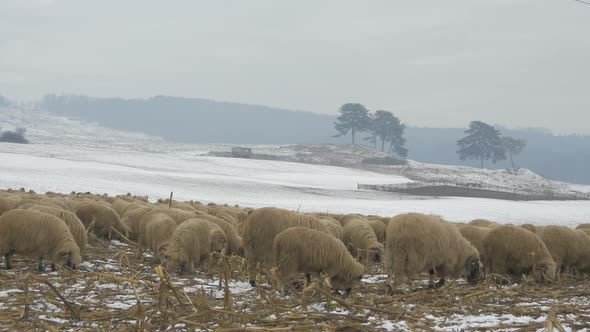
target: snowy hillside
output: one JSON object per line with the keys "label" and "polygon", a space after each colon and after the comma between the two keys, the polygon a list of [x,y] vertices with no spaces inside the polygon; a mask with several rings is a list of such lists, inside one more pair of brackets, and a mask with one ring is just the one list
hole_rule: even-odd
{"label": "snowy hillside", "polygon": [[[433,179],[445,174],[459,178],[472,174],[488,181],[494,172],[498,172],[502,181],[515,181],[499,171],[486,171],[413,163],[406,166],[388,166],[382,171],[390,174],[366,170],[331,166],[275,161],[212,157],[201,155],[212,150],[229,150],[231,145],[196,145],[172,143],[141,134],[121,132],[48,115],[44,113],[0,109],[0,128],[25,127],[32,144],[26,145],[0,143],[0,188],[26,188],[41,192],[49,191],[66,192],[75,191],[116,194],[130,193],[149,196],[152,200],[167,196],[172,190],[178,200],[195,200],[255,207],[274,206],[303,211],[391,215],[411,211],[439,214],[451,220],[466,221],[477,218],[486,218],[503,222],[559,223],[569,225],[589,221],[590,201],[518,202],[470,198],[446,198],[416,197],[389,193],[357,190],[357,183],[404,183],[412,181],[406,174]],[[547,181],[527,172],[514,175],[523,179],[523,183],[532,182],[541,185]],[[265,152],[291,153],[292,148],[276,146],[253,146]]]}

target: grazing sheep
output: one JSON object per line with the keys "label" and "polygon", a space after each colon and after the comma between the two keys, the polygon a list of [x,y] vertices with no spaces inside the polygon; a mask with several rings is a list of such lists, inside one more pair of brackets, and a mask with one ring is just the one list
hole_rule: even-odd
{"label": "grazing sheep", "polygon": [[483,219],[475,219],[468,223],[470,225],[484,227],[492,228],[500,226],[501,224],[491,221]]}
{"label": "grazing sheep", "polygon": [[537,282],[553,281],[556,274],[556,264],[546,246],[538,236],[520,227],[512,225],[503,225],[490,230],[484,239],[484,247],[483,260],[486,272],[511,275],[515,280],[524,274],[532,274]]}
{"label": "grazing sheep", "polygon": [[329,232],[324,224],[320,222],[318,218],[314,216],[304,215],[282,209],[268,207],[258,209],[251,213],[244,221],[242,225],[242,236],[244,248],[244,252],[248,265],[248,273],[250,282],[253,287],[256,285],[255,279],[256,271],[256,266],[260,263],[262,269],[270,269],[274,263],[275,257],[273,250],[273,242],[277,234],[286,229],[292,227],[304,227],[314,229],[329,234]]}
{"label": "grazing sheep", "polygon": [[538,229],[537,236],[543,241],[554,260],[558,271],[563,272],[566,268],[573,267],[578,271],[585,272],[589,270],[590,266],[590,238],[583,232],[574,230],[564,226],[546,226]]}
{"label": "grazing sheep", "polygon": [[119,216],[121,216],[124,214],[123,210],[127,207],[132,204],[128,199],[117,198],[111,203],[111,207],[116,211]]}
{"label": "grazing sheep", "polygon": [[[444,221],[440,217],[415,213],[397,215],[391,221],[387,227],[386,235],[385,270],[390,279],[395,275],[393,288],[397,288],[405,276],[412,291],[413,287],[412,278],[419,273],[428,271],[430,276],[430,287],[438,288],[444,285],[446,276],[457,278],[465,276],[469,283],[474,283],[480,278],[482,269],[477,249],[466,240],[454,225]],[[435,273],[441,278],[437,283],[432,282]]]}
{"label": "grazing sheep", "polygon": [[370,252],[372,256],[372,260],[376,262],[380,262],[384,251],[383,245],[378,240],[373,229],[365,219],[360,217],[353,218],[345,218],[346,221],[343,227],[343,241],[353,256],[354,257],[359,257],[361,252]]}
{"label": "grazing sheep", "polygon": [[141,259],[146,247],[149,247],[157,263],[164,263],[165,261],[164,257],[167,249],[168,243],[172,236],[177,226],[176,222],[166,214],[160,213],[151,214],[148,220],[141,225],[140,233],[138,241],[137,257]]}
{"label": "grazing sheep", "polygon": [[194,218],[200,216],[195,212],[193,210],[193,212],[180,209],[172,208],[171,209],[165,208],[155,208],[157,209],[153,209],[150,213],[163,213],[167,215],[173,219],[178,224],[180,224],[186,220]]}
{"label": "grazing sheep", "polygon": [[386,224],[384,223],[379,219],[368,219],[367,221],[369,225],[373,230],[376,236],[378,241],[383,244],[385,240],[386,230]]}
{"label": "grazing sheep", "polygon": [[532,224],[528,223],[526,224],[522,224],[518,226],[522,228],[523,228],[531,232],[536,234],[537,233],[537,229],[538,227]]}
{"label": "grazing sheep", "polygon": [[578,229],[590,229],[590,223],[582,223],[584,224],[580,224],[575,228]]}
{"label": "grazing sheep", "polygon": [[243,242],[241,237],[238,233],[238,229],[234,225],[227,221],[220,218],[208,215],[199,216],[199,219],[204,219],[217,225],[222,229],[226,237],[227,242],[226,249],[227,254],[234,254],[243,255]]}
{"label": "grazing sheep", "polygon": [[64,201],[58,198],[54,197],[44,197],[39,200],[39,203],[44,204],[50,204],[58,207],[64,210],[69,210],[69,208],[65,203]]}
{"label": "grazing sheep", "polygon": [[[332,236],[319,231],[303,227],[293,227],[280,232],[274,240],[273,247],[277,269],[275,270],[281,277],[289,277],[296,273],[313,273],[317,275],[323,273],[330,278],[330,284],[335,289],[350,291],[362,278],[364,267],[356,261],[348,251],[342,242]],[[280,277],[276,279],[283,294],[285,290],[285,286]]]}
{"label": "grazing sheep", "polygon": [[330,234],[341,241],[343,241],[344,237],[344,231],[342,227],[338,221],[332,218],[326,217],[319,217],[320,222],[324,224]]}
{"label": "grazing sheep", "polygon": [[145,215],[149,213],[152,209],[148,207],[141,207],[124,213],[121,219],[122,224],[128,229],[129,233],[129,238],[134,240],[138,238],[140,233],[140,222]]}
{"label": "grazing sheep", "polygon": [[57,217],[61,219],[66,224],[73,236],[78,246],[83,253],[86,248],[88,242],[86,229],[84,225],[74,213],[61,209],[48,206],[40,205],[35,205],[27,210],[31,210],[49,214]]}
{"label": "grazing sheep", "polygon": [[92,230],[93,233],[99,237],[107,238],[109,240],[113,238],[114,229],[123,234],[127,237],[129,232],[126,227],[122,224],[119,216],[116,211],[111,208],[107,203],[103,203],[92,201],[83,201],[76,205],[74,209],[74,212],[88,230]]}
{"label": "grazing sheep", "polygon": [[170,240],[165,255],[165,267],[171,270],[175,270],[179,267],[184,271],[192,272],[194,269],[194,263],[205,261],[209,258],[211,245],[210,243],[211,223],[203,219],[198,219],[190,219],[177,226]]}
{"label": "grazing sheep", "polygon": [[[222,252],[222,250],[226,249],[227,239],[224,231],[218,224],[208,221],[210,224],[210,245],[211,243],[210,252]],[[206,218],[202,220],[207,220]]]}
{"label": "grazing sheep", "polygon": [[0,215],[1,215],[5,212],[15,208],[17,207],[20,200],[19,198],[15,198],[4,196],[0,196]]}
{"label": "grazing sheep", "polygon": [[80,253],[80,249],[76,243],[67,225],[60,219],[51,215],[39,212],[18,209],[8,211],[0,217],[0,255],[4,256],[7,270],[11,268],[11,259],[13,254],[19,254],[39,259],[38,270],[44,271],[43,259],[46,255],[52,263],[52,267],[55,271],[55,264],[64,265],[74,269],[82,260]]}
{"label": "grazing sheep", "polygon": [[589,237],[590,235],[590,228],[583,228],[581,229],[577,229],[577,231],[580,231],[588,235]]}
{"label": "grazing sheep", "polygon": [[483,240],[487,234],[489,232],[490,228],[478,226],[470,225],[455,225],[463,237],[465,238],[477,249],[480,254],[480,260],[483,260]]}

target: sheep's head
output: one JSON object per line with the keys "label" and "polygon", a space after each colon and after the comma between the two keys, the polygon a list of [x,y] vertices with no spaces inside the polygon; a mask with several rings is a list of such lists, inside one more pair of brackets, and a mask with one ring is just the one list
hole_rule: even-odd
{"label": "sheep's head", "polygon": [[174,271],[180,268],[181,270],[185,270],[186,267],[187,259],[181,255],[180,255],[176,252],[175,252],[168,250],[164,253],[161,263],[163,267],[169,271]]}
{"label": "sheep's head", "polygon": [[382,259],[384,255],[384,249],[383,245],[379,244],[379,246],[375,246],[374,248],[370,248],[372,254],[372,258],[373,262],[381,262]]}
{"label": "sheep's head", "polygon": [[224,249],[226,248],[226,244],[227,244],[225,236],[220,234],[214,234],[217,236],[212,236],[211,241],[211,252],[220,252]]}
{"label": "sheep's head", "polygon": [[467,280],[470,284],[474,284],[482,278],[483,267],[478,256],[470,256],[466,259],[464,267],[465,269],[465,273]]}
{"label": "sheep's head", "polygon": [[360,282],[363,276],[364,270],[364,266],[359,263],[354,261],[351,267],[350,274],[343,275],[342,273],[337,274],[330,279],[330,283],[333,289],[341,290],[345,290],[348,292]]}
{"label": "sheep's head", "polygon": [[79,250],[73,250],[69,251],[64,251],[59,253],[57,257],[57,259],[54,263],[74,269],[82,262],[82,259]]}
{"label": "sheep's head", "polygon": [[536,268],[534,273],[534,277],[537,282],[553,282],[556,276],[556,264],[552,261],[550,262],[542,263]]}

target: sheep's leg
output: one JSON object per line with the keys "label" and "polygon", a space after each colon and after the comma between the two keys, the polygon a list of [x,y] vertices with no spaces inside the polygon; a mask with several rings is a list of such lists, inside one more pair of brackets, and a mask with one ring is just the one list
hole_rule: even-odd
{"label": "sheep's leg", "polygon": [[141,236],[140,237],[138,240],[138,247],[136,253],[137,258],[140,259],[145,251],[143,243],[143,240]]}
{"label": "sheep's leg", "polygon": [[40,272],[44,272],[45,270],[45,268],[43,264],[43,257],[41,257],[39,258],[38,267],[38,271]]}
{"label": "sheep's leg", "polygon": [[434,282],[434,276],[435,272],[434,269],[430,269],[432,270],[429,270],[429,288],[436,288],[436,286]]}
{"label": "sheep's leg", "polygon": [[308,285],[311,284],[311,273],[307,272],[305,273],[306,277],[306,280]]}
{"label": "sheep's leg", "polygon": [[7,270],[12,269],[12,255],[9,253],[8,253],[4,255],[5,259],[5,263],[6,267]]}
{"label": "sheep's leg", "polygon": [[57,271],[57,269],[55,263],[51,263],[51,271],[53,272]]}
{"label": "sheep's leg", "polygon": [[187,265],[187,269],[189,274],[194,272],[194,260],[190,259],[189,259],[189,261]]}

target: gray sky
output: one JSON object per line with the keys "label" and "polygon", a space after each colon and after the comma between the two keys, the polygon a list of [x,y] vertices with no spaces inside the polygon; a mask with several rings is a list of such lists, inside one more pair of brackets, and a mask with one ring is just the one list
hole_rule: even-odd
{"label": "gray sky", "polygon": [[76,93],[96,96],[147,97],[159,94],[241,102],[333,114],[345,102],[360,102],[372,110],[383,109],[391,111],[411,126],[464,127],[473,119],[511,127],[547,127],[558,133],[590,133],[590,6],[572,0],[318,1],[236,1],[222,0],[200,1],[102,1],[0,0],[0,94],[23,100],[36,99],[47,93]]}

